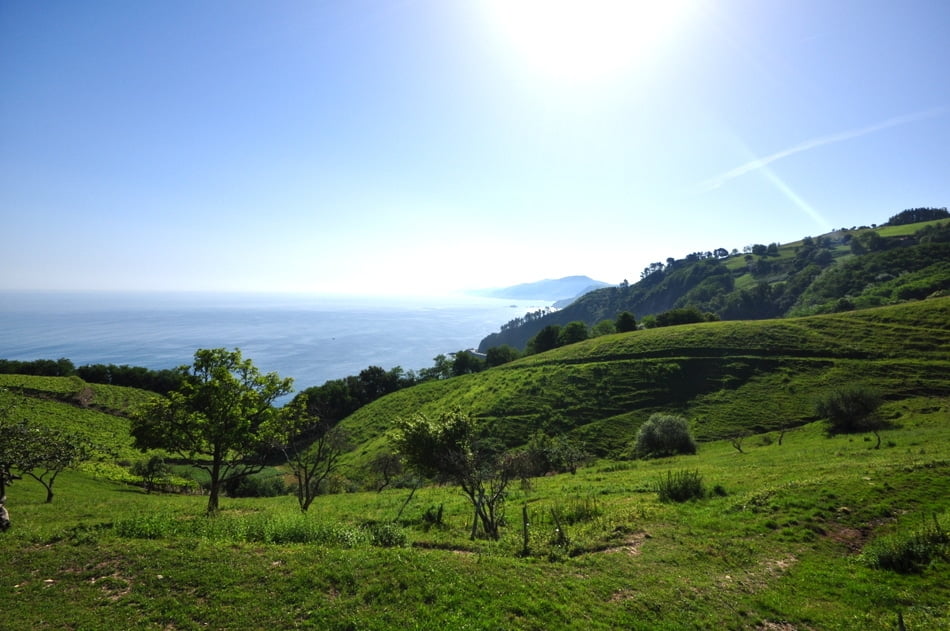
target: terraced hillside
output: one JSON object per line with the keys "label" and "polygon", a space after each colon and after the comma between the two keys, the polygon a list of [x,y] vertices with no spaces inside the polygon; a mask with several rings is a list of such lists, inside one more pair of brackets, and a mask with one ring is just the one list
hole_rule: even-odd
{"label": "terraced hillside", "polygon": [[386,448],[386,432],[394,418],[420,413],[433,416],[457,406],[482,419],[491,433],[512,447],[521,443],[536,430],[569,434],[584,441],[589,451],[602,456],[621,451],[643,421],[654,411],[672,411],[688,416],[700,441],[800,425],[815,420],[814,399],[834,385],[856,382],[868,383],[890,400],[919,396],[950,396],[950,298],[945,297],[862,311],[779,320],[705,323],[604,336],[523,359],[477,374],[423,384],[388,396],[361,409],[342,422],[361,447],[353,457],[356,462]]}

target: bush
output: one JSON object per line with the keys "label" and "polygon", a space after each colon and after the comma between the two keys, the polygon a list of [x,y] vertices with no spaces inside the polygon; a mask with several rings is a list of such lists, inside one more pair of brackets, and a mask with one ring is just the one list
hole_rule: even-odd
{"label": "bush", "polygon": [[226,485],[226,492],[229,497],[275,497],[288,494],[289,490],[281,476],[269,473],[242,477],[228,481]]}
{"label": "bush", "polygon": [[680,416],[669,414],[655,413],[639,429],[635,443],[635,455],[640,458],[651,458],[672,456],[678,454],[695,454],[697,449],[694,439],[690,433],[686,419]]}
{"label": "bush", "polygon": [[934,560],[950,556],[950,533],[943,529],[934,514],[933,525],[925,525],[915,532],[907,534],[898,534],[880,538],[868,546],[862,555],[866,563],[872,567],[889,570],[905,574],[920,572]]}
{"label": "bush", "polygon": [[408,537],[405,531],[401,527],[394,523],[390,522],[367,522],[362,527],[368,532],[371,544],[378,547],[402,547],[408,545]]}
{"label": "bush", "polygon": [[824,395],[816,404],[816,413],[829,421],[828,431],[832,434],[874,431],[882,427],[876,415],[876,411],[881,404],[881,399],[877,392],[869,387],[862,385],[849,385],[836,388]]}
{"label": "bush", "polygon": [[666,478],[660,477],[654,485],[654,489],[658,494],[661,502],[683,502],[693,499],[701,499],[706,496],[702,475],[697,471],[682,470],[675,472],[667,472]]}

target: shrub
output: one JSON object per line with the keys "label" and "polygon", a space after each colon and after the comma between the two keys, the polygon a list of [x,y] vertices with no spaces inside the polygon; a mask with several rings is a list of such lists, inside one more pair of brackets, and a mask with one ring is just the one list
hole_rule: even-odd
{"label": "shrub", "polygon": [[658,494],[661,502],[683,502],[693,499],[700,499],[706,496],[702,475],[697,471],[682,470],[675,472],[667,472],[666,477],[660,477],[654,485],[654,489]]}
{"label": "shrub", "polygon": [[867,386],[858,384],[838,387],[825,394],[816,404],[816,413],[829,421],[828,431],[832,434],[875,431],[882,426],[876,414],[878,408],[881,404],[881,399],[877,392]]}
{"label": "shrub", "polygon": [[280,475],[274,475],[272,471],[268,473],[243,477],[229,480],[226,486],[226,491],[229,497],[274,497],[288,494],[289,490],[283,479]]}
{"label": "shrub", "polygon": [[695,454],[697,449],[694,439],[690,433],[686,419],[678,415],[656,413],[650,416],[648,420],[639,429],[636,440],[635,453],[637,457],[644,458],[665,457],[680,454]]}
{"label": "shrub", "polygon": [[915,532],[881,537],[868,546],[862,555],[866,563],[872,567],[889,570],[905,574],[920,572],[930,564],[933,560],[950,556],[950,533],[942,528],[934,514],[932,525],[925,525]]}
{"label": "shrub", "polygon": [[141,478],[147,493],[150,493],[166,484],[172,472],[171,467],[165,463],[164,459],[161,456],[155,455],[148,459],[136,461],[132,466],[131,471],[132,474]]}
{"label": "shrub", "polygon": [[407,545],[408,541],[408,537],[405,531],[397,524],[390,522],[367,522],[362,527],[368,532],[371,544],[378,547],[402,547]]}

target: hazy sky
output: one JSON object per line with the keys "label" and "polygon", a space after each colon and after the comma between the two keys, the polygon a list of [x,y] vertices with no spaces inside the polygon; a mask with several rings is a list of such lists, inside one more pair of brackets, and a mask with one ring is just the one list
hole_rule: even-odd
{"label": "hazy sky", "polygon": [[541,1],[385,0],[67,1],[3,0],[0,4],[0,289],[173,289],[438,293],[583,274],[608,282],[635,281],[648,263],[699,251],[802,238],[844,226],[880,223],[907,207],[950,205],[950,2],[879,0]]}

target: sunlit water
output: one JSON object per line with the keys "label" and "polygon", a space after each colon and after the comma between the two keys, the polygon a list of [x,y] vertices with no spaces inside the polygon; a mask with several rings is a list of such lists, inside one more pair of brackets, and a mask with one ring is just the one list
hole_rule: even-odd
{"label": "sunlit water", "polygon": [[114,293],[40,293],[0,292],[0,358],[24,360],[70,358],[76,366],[98,363],[141,366],[153,369],[170,368],[190,363],[196,348],[238,347],[263,371],[293,377],[297,390],[359,372],[370,365],[417,370],[432,366],[434,356],[477,346],[480,340],[509,320],[537,308],[538,304],[469,297],[421,299],[367,298],[278,295]]}

